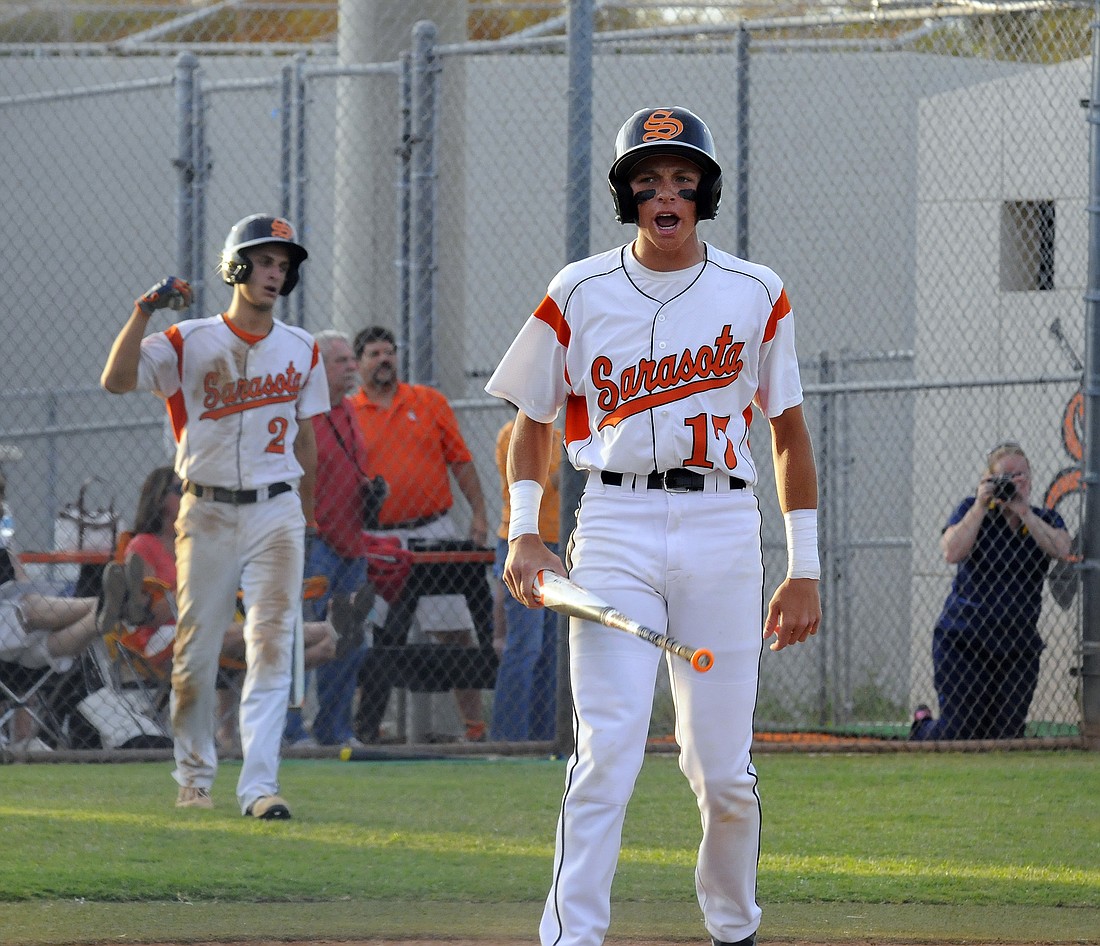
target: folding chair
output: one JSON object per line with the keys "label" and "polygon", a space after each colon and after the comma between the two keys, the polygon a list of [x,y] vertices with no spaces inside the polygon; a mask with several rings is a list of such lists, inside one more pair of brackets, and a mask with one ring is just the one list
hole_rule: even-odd
{"label": "folding chair", "polygon": [[30,668],[14,662],[0,661],[0,742],[10,745],[16,742],[15,722],[20,711],[25,712],[37,726],[36,736],[52,743],[56,747],[65,747],[67,743],[64,725],[64,717],[54,709],[52,697],[68,672],[60,673],[49,667]]}

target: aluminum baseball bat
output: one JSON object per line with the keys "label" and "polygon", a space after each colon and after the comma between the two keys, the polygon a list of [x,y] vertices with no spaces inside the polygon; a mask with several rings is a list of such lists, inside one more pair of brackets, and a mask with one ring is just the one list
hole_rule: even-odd
{"label": "aluminum baseball bat", "polygon": [[610,628],[626,631],[655,646],[687,661],[697,672],[707,672],[714,664],[713,652],[703,648],[695,648],[656,631],[628,617],[597,596],[571,581],[555,573],[540,570],[534,584],[535,598],[546,607],[561,613],[599,623]]}

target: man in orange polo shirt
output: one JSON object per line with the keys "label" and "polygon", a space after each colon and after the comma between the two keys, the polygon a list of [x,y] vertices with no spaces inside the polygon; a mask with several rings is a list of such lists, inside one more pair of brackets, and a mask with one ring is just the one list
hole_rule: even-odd
{"label": "man in orange polo shirt", "polygon": [[[452,539],[460,536],[450,514],[454,502],[450,481],[452,475],[472,511],[468,537],[478,546],[485,546],[487,538],[486,504],[477,472],[453,411],[444,395],[432,387],[399,382],[397,374],[397,348],[394,333],[384,326],[369,326],[358,333],[353,342],[362,388],[351,397],[352,407],[362,429],[371,475],[381,475],[389,486],[389,493],[379,512],[380,529],[399,535],[407,548],[409,538]],[[421,596],[415,616],[422,630],[435,640],[446,634],[447,643],[472,646],[475,642],[473,621],[463,595]],[[466,725],[466,738],[476,742],[484,738],[485,729],[480,690],[455,689],[456,702]],[[363,732],[360,738],[371,737],[374,733]]]}

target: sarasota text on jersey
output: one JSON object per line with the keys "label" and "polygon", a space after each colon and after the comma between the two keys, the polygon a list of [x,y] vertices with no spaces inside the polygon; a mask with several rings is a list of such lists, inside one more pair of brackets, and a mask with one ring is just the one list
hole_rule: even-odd
{"label": "sarasota text on jersey", "polygon": [[596,403],[606,414],[598,427],[615,426],[626,418],[661,405],[677,401],[699,392],[727,386],[735,381],[744,367],[740,356],[745,342],[733,342],[730,325],[725,325],[712,346],[704,345],[693,353],[690,349],[658,360],[643,358],[636,364],[622,369],[617,382],[609,376],[614,368],[611,359],[605,356],[595,358],[592,365],[592,383],[601,392]]}
{"label": "sarasota text on jersey", "polygon": [[288,402],[296,399],[302,383],[302,375],[290,360],[285,371],[276,375],[223,381],[217,372],[207,372],[203,381],[205,394],[203,405],[205,409],[199,419],[215,419],[254,408],[276,403]]}

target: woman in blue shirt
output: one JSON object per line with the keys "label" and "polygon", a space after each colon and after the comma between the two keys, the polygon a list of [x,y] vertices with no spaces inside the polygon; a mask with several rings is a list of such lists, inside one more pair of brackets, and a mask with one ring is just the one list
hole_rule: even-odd
{"label": "woman in blue shirt", "polygon": [[1038,631],[1043,581],[1052,559],[1066,559],[1072,542],[1062,519],[1056,511],[1030,505],[1031,469],[1021,445],[1006,441],[990,451],[976,494],[962,501],[949,517],[940,543],[946,561],[959,567],[934,630],[932,654],[940,717],[934,720],[927,706],[917,707],[909,738],[924,740],[1020,738],[1037,682],[1043,643]]}

